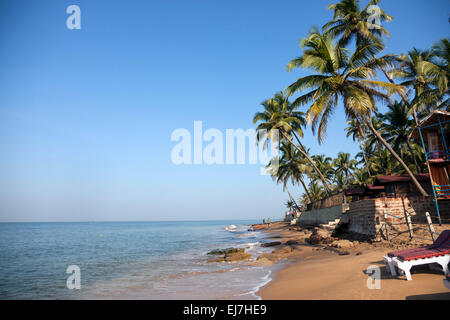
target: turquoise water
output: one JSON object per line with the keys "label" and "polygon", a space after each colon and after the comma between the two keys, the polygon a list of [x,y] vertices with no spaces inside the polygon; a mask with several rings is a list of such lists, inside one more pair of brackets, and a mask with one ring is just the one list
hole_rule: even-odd
{"label": "turquoise water", "polygon": [[[271,269],[256,267],[251,263],[210,263],[206,254],[209,250],[234,246],[243,247],[255,255],[264,251],[257,244],[266,237],[261,233],[247,231],[248,225],[257,221],[204,221],[200,222],[104,222],[82,223],[0,223],[0,299],[236,299],[252,299],[257,298],[254,294],[256,288],[270,279]],[[76,265],[80,267],[81,290],[71,290],[67,288],[66,281],[69,276],[66,272],[68,265]],[[239,226],[232,233],[224,229],[231,224]]]}

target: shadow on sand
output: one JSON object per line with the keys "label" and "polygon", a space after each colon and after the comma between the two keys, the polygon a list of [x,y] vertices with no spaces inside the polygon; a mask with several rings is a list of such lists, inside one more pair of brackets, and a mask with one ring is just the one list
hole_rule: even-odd
{"label": "shadow on sand", "polygon": [[430,294],[418,295],[414,295],[408,296],[407,295],[406,300],[450,300],[450,292],[445,292],[443,293]]}

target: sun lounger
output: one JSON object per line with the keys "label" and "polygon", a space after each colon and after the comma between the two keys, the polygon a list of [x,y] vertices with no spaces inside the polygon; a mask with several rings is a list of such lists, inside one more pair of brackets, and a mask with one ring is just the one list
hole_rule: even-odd
{"label": "sun lounger", "polygon": [[420,265],[437,263],[441,266],[445,274],[448,275],[449,273],[448,265],[450,261],[450,230],[443,231],[432,245],[388,253],[388,255],[383,258],[393,277],[397,275],[397,269],[401,271],[406,276],[407,280],[411,280],[410,270],[412,266]]}

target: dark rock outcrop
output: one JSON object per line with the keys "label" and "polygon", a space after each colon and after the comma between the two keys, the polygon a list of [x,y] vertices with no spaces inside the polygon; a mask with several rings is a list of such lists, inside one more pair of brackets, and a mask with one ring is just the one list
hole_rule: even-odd
{"label": "dark rock outcrop", "polygon": [[235,253],[242,253],[246,250],[245,249],[235,248],[228,248],[226,249],[219,249],[213,250],[207,253],[209,255],[223,255]]}
{"label": "dark rock outcrop", "polygon": [[261,247],[271,247],[281,245],[281,242],[280,241],[277,241],[273,242],[265,243],[261,244]]}

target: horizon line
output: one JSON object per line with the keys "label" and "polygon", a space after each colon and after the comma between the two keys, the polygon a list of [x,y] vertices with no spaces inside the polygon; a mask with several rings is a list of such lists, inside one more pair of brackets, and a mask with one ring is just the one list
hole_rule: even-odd
{"label": "horizon line", "polygon": [[88,221],[84,220],[76,221],[0,221],[0,223],[109,223],[126,222],[130,223],[153,222],[205,222],[218,221],[216,222],[223,221],[239,221],[258,220],[262,220],[257,218],[245,218],[243,219],[213,219],[183,220],[96,220]]}

